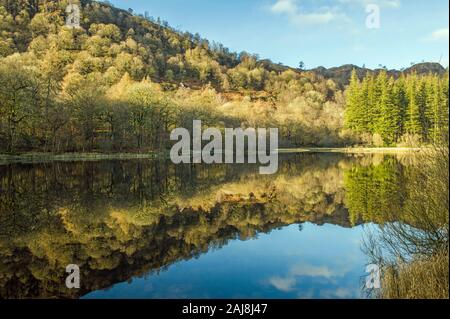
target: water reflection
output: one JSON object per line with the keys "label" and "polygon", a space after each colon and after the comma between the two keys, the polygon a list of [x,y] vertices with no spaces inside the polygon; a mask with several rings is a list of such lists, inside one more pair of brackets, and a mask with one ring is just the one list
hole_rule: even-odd
{"label": "water reflection", "polygon": [[416,162],[408,167],[407,182],[401,184],[404,189],[392,203],[399,205],[400,209],[394,210],[386,210],[378,225],[364,234],[364,250],[372,262],[378,264],[383,272],[382,281],[382,289],[375,294],[376,297],[402,299],[406,298],[419,299],[448,299],[449,294],[449,167],[448,148],[435,148],[430,151],[419,155]]}
{"label": "water reflection", "polygon": [[115,285],[109,289],[88,294],[86,298],[121,298],[125,297],[144,298],[290,298],[361,298],[360,279],[364,271],[365,256],[361,252],[359,243],[362,233],[362,226],[349,229],[329,224],[322,226],[305,223],[300,231],[297,224],[274,230],[267,234],[259,234],[257,239],[246,241],[233,240],[220,249],[212,250],[198,258],[174,264],[157,276],[150,275]]}
{"label": "water reflection", "polygon": [[[190,297],[353,298],[361,296],[360,282],[366,260],[360,249],[361,225],[369,222],[384,223],[392,211],[401,212],[410,170],[398,158],[379,156],[350,156],[334,154],[287,155],[281,159],[279,173],[274,176],[260,176],[256,165],[230,165],[210,166],[194,165],[176,166],[166,161],[145,160],[61,163],[0,166],[0,298],[57,297],[62,298],[97,297],[142,297],[163,298]],[[76,263],[81,269],[81,290],[65,289],[65,266]],[[134,278],[133,284],[116,284]],[[109,291],[98,291],[112,286]]]}

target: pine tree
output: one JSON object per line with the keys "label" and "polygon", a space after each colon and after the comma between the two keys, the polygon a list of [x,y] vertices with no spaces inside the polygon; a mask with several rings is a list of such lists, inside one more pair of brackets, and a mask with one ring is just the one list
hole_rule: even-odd
{"label": "pine tree", "polygon": [[347,100],[345,118],[345,126],[350,129],[356,132],[362,133],[364,130],[365,115],[362,108],[361,101],[361,84],[356,72],[357,71],[353,69],[351,77],[350,84],[346,92],[346,96]]}
{"label": "pine tree", "polygon": [[389,78],[384,70],[377,75],[367,74],[361,82],[353,71],[351,82],[347,92],[346,126],[359,134],[365,133],[378,134],[386,145],[394,145],[402,135],[407,133],[418,137],[425,142],[440,142],[448,140],[448,76],[429,75],[421,76],[414,74],[406,77],[402,75],[399,79]]}
{"label": "pine tree", "polygon": [[398,133],[401,137],[405,132],[405,124],[407,119],[407,115],[408,101],[405,83],[405,77],[402,75],[398,80],[394,82],[393,95],[395,105],[398,110],[398,123],[399,131]]}
{"label": "pine tree", "polygon": [[377,121],[373,120],[377,118],[377,103],[378,93],[376,89],[376,79],[374,75],[372,74],[368,74],[367,76],[368,88],[368,99],[367,103],[368,107],[367,106],[368,112],[367,114],[368,118],[368,131],[373,134],[375,131],[376,126],[376,122]]}
{"label": "pine tree", "polygon": [[427,116],[427,87],[426,83],[427,79],[423,77],[421,77],[418,81],[418,86],[416,90],[416,99],[418,106],[420,117],[420,126],[421,128],[420,133],[422,136],[422,141],[428,141],[428,137],[429,123]]}
{"label": "pine tree", "polygon": [[371,113],[371,107],[369,97],[369,89],[370,89],[369,85],[370,85],[369,81],[367,77],[366,76],[363,80],[361,87],[361,91],[360,98],[362,117],[363,118],[362,125],[362,131],[365,133],[369,133],[369,125],[371,121],[370,115]]}
{"label": "pine tree", "polygon": [[389,103],[389,96],[387,96],[383,100],[383,94],[387,94],[388,86],[388,81],[386,71],[382,70],[378,75],[375,81],[374,94],[374,107],[372,113],[372,119],[373,123],[374,133],[382,134],[383,128],[383,112],[385,108],[385,104]]}
{"label": "pine tree", "polygon": [[379,132],[383,139],[386,145],[393,145],[396,141],[399,136],[400,136],[401,128],[399,125],[400,119],[400,115],[399,108],[395,105],[394,90],[394,81],[391,77],[388,82],[383,85],[379,104],[380,110],[379,128]]}
{"label": "pine tree", "polygon": [[407,111],[406,132],[411,134],[418,135],[422,134],[422,129],[420,119],[420,111],[418,99],[417,94],[417,76],[414,74],[407,79],[408,108]]}
{"label": "pine tree", "polygon": [[430,128],[429,133],[430,141],[437,143],[444,141],[448,131],[448,108],[446,111],[446,104],[448,107],[448,102],[446,102],[445,98],[445,92],[446,88],[444,88],[445,82],[436,76],[432,76],[434,77],[429,81],[427,93],[427,117],[429,118]]}

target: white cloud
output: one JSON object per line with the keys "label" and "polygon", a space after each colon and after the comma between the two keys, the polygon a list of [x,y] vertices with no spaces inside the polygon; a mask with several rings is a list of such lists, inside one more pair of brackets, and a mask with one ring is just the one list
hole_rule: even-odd
{"label": "white cloud", "polygon": [[296,283],[296,279],[291,277],[291,278],[272,277],[272,278],[269,279],[269,283],[272,285],[277,289],[284,292],[288,292],[291,291]]}
{"label": "white cloud", "polygon": [[449,41],[449,28],[442,28],[432,32],[427,38],[430,41]]}
{"label": "white cloud", "polygon": [[317,266],[301,263],[303,264],[298,264],[291,267],[287,275],[282,277],[278,276],[275,276],[268,279],[268,283],[275,287],[277,289],[284,292],[289,292],[295,289],[298,281],[298,277],[322,278],[331,281],[337,278],[342,277],[347,273],[347,269],[344,267],[337,267],[333,269],[325,266]]}
{"label": "white cloud", "polygon": [[339,273],[335,273],[330,269],[327,267],[323,266],[319,266],[319,267],[303,264],[304,265],[298,265],[292,268],[291,270],[291,274],[295,276],[321,277],[327,278],[336,277],[340,275]]}
{"label": "white cloud", "polygon": [[319,24],[326,24],[336,19],[338,16],[332,8],[322,8],[316,12],[303,12],[299,6],[297,0],[277,0],[277,2],[270,7],[271,12],[278,14],[282,14],[287,16],[291,23],[298,25],[306,24],[310,25]]}
{"label": "white cloud", "polygon": [[337,21],[349,21],[348,17],[345,13],[349,8],[351,6],[355,6],[362,7],[365,11],[366,6],[370,4],[378,5],[381,8],[388,8],[393,9],[401,7],[401,0],[338,0],[332,7],[328,6],[323,6],[314,11],[307,12],[300,6],[301,2],[300,0],[277,0],[270,8],[270,11],[275,14],[284,15],[288,18],[291,23],[297,25],[313,25],[328,24]]}
{"label": "white cloud", "polygon": [[297,5],[291,0],[279,0],[271,7],[271,11],[275,13],[292,13],[297,11]]}

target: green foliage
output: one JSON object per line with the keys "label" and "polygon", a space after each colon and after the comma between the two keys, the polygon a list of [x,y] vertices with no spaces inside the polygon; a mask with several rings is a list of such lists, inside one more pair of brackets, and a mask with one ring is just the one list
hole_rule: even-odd
{"label": "green foliage", "polygon": [[414,74],[406,76],[402,75],[399,79],[389,78],[384,70],[375,75],[369,74],[361,81],[357,78],[356,71],[353,71],[350,84],[346,91],[347,100],[346,105],[345,126],[360,135],[371,134],[381,136],[384,145],[394,145],[400,141],[403,135],[420,136],[422,141],[438,143],[447,141],[448,129],[448,92],[448,73],[441,77],[433,74],[422,76]]}
{"label": "green foliage", "polygon": [[354,167],[345,173],[344,182],[346,191],[345,204],[349,211],[351,222],[356,223],[359,221],[373,221],[377,223],[383,223],[389,221],[390,216],[392,216],[402,208],[402,198],[404,198],[404,190],[401,185],[404,185],[404,177],[402,174],[401,166],[394,159],[385,159],[381,164],[365,166],[362,165]]}
{"label": "green foliage", "polygon": [[368,99],[367,83],[366,79],[362,86],[356,74],[356,70],[353,70],[351,77],[350,84],[346,92],[346,108],[345,119],[346,127],[356,132],[361,133],[366,132],[368,128],[366,123],[368,117],[366,105],[363,99]]}
{"label": "green foliage", "polygon": [[36,69],[30,66],[25,66],[25,62],[20,55],[13,55],[6,58],[0,66],[0,115],[2,131],[2,137],[5,141],[7,151],[13,153],[15,150],[17,134],[27,132],[30,128],[32,117],[36,110],[36,105],[39,101]]}

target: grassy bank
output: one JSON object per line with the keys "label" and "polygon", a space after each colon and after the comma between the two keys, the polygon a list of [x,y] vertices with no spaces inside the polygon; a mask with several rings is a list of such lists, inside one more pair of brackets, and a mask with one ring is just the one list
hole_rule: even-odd
{"label": "grassy bank", "polygon": [[449,259],[448,250],[431,256],[421,258],[417,258],[413,261],[407,264],[401,265],[394,265],[388,266],[384,272],[382,283],[381,297],[387,299],[449,299]]}
{"label": "grassy bank", "polygon": [[[165,153],[154,153],[119,153],[115,154],[95,153],[66,153],[62,154],[40,153],[27,153],[14,155],[6,154],[0,154],[0,165],[3,165],[13,163],[36,163],[58,161],[89,161],[110,160],[121,159],[119,160],[138,159],[150,159],[165,155]],[[394,148],[302,148],[280,149],[278,150],[280,154],[295,153],[337,153],[360,154],[388,154],[411,153],[417,152],[421,150],[420,148],[398,148],[392,147]]]}

